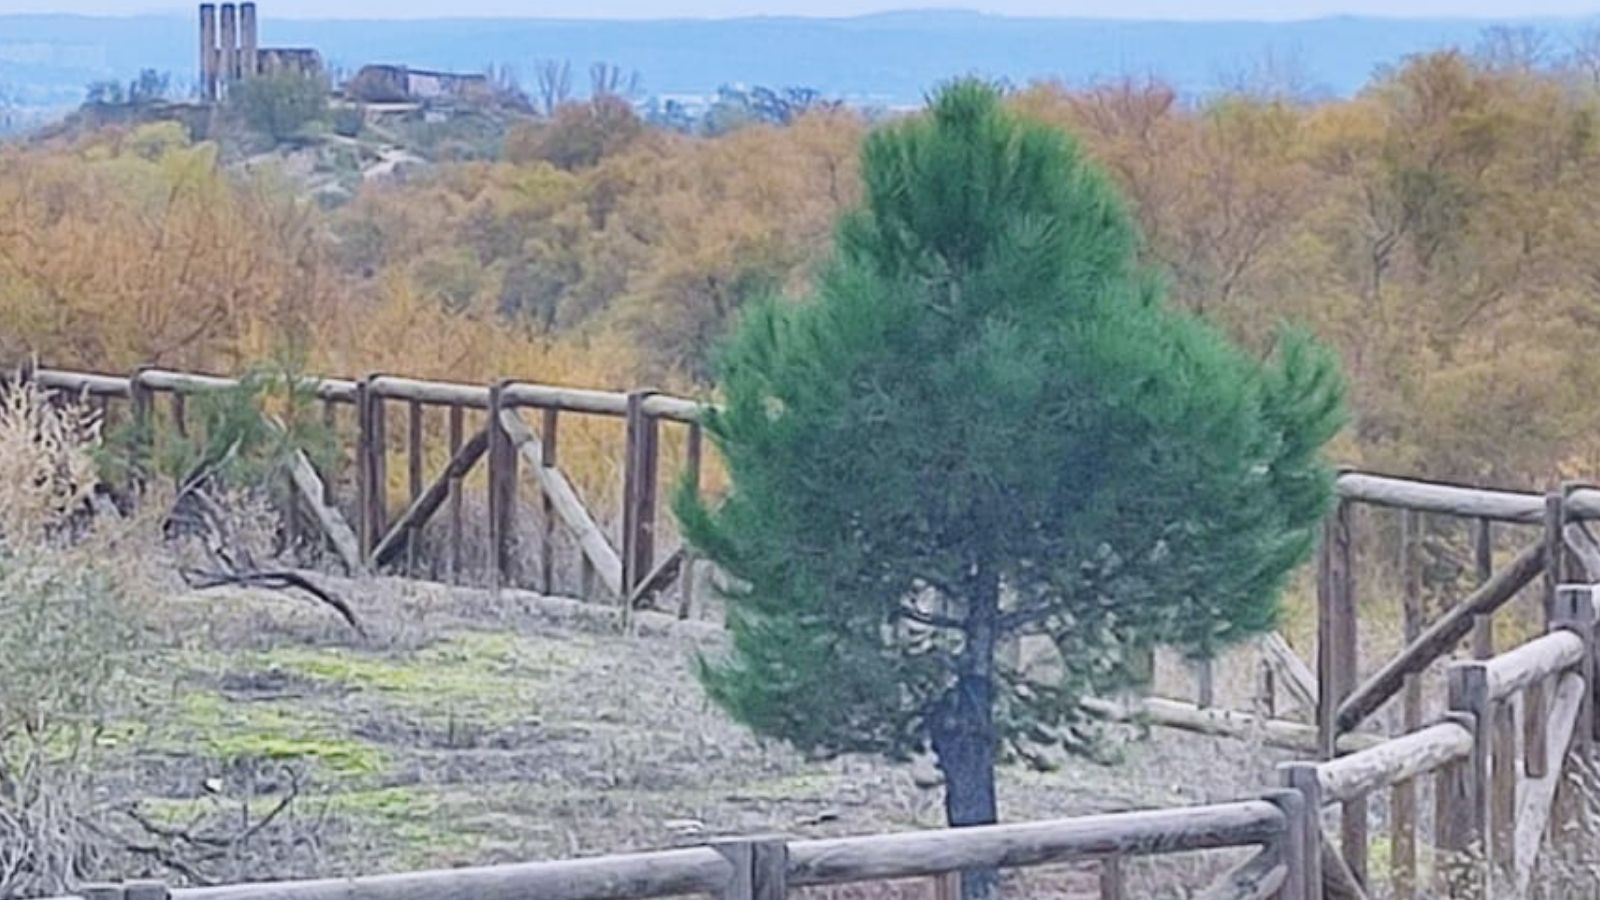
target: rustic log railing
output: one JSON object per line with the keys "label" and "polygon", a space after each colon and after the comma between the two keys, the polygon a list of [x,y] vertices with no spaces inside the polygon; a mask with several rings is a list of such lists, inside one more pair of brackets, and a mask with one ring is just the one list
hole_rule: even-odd
{"label": "rustic log railing", "polygon": [[[1588,759],[1595,734],[1595,590],[1586,585],[1600,580],[1600,548],[1584,525],[1600,517],[1600,489],[1568,484],[1547,494],[1492,490],[1349,471],[1341,473],[1318,559],[1316,674],[1274,633],[1260,643],[1265,707],[1250,715],[1215,707],[1211,666],[1196,667],[1197,703],[1150,698],[1131,704],[1090,701],[1090,712],[1115,720],[1135,716],[1190,731],[1255,738],[1316,754],[1318,760],[1283,767],[1284,791],[1248,803],[979,829],[808,842],[744,841],[709,848],[518,867],[180,891],[186,900],[381,898],[456,892],[487,896],[628,897],[699,892],[731,897],[781,897],[783,888],[1086,859],[1100,860],[1103,896],[1123,896],[1123,856],[1249,844],[1263,848],[1205,894],[1220,897],[1364,897],[1368,889],[1369,801],[1381,791],[1389,793],[1390,876],[1395,897],[1415,897],[1420,885],[1418,782],[1435,780],[1434,878],[1459,877],[1447,890],[1494,897],[1525,895],[1551,821],[1563,815],[1558,791],[1570,757]],[[571,534],[581,550],[583,597],[611,594],[628,610],[678,578],[688,599],[695,568],[682,549],[657,557],[660,423],[684,425],[687,466],[698,473],[702,452],[701,405],[648,391],[606,392],[506,381],[484,387],[374,375],[360,380],[306,379],[300,386],[322,403],[324,421],[336,425],[341,406],[355,412],[353,527],[340,512],[334,472],[319,473],[302,455],[289,473],[297,497],[338,557],[353,571],[402,566],[411,574],[417,534],[441,510],[449,510],[448,576],[460,576],[463,480],[479,466],[486,470],[490,571],[495,586],[523,585],[512,552],[520,468],[526,465],[544,512],[538,546],[543,590],[553,590],[551,550],[558,526]],[[1403,648],[1360,679],[1353,519],[1361,506],[1398,511]],[[559,467],[560,421],[574,413],[622,419],[625,429],[620,540],[614,543]],[[174,429],[186,434],[186,397],[234,386],[234,379],[148,369],[125,377],[44,369],[30,373],[41,385],[107,404],[124,400],[132,420],[149,422],[163,393]],[[1473,523],[1474,591],[1431,621],[1424,621],[1417,560],[1423,516],[1462,517]],[[1493,617],[1540,579],[1543,636],[1495,656]],[[1424,724],[1421,676],[1451,657],[1469,636],[1472,660],[1450,664],[1448,712],[1443,720]],[[409,497],[390,521],[387,413],[402,402],[408,416],[401,450]],[[423,416],[436,408],[449,415],[446,465],[428,477]],[[1402,701],[1400,736],[1387,740],[1368,729],[1375,714],[1397,696]],[[1497,572],[1494,553],[1497,529],[1537,530]],[[1276,717],[1275,693],[1316,714],[1311,726]],[[1324,840],[1319,817],[1328,805],[1339,809],[1339,840]],[[524,420],[523,410],[539,410],[537,425]]]}
{"label": "rustic log railing", "polygon": [[[86,885],[78,894],[86,900],[483,900],[621,900],[701,894],[728,900],[778,900],[792,888],[939,876],[971,869],[1016,869],[1092,861],[1113,870],[1123,858],[1249,847],[1256,851],[1205,895],[1220,900],[1252,900],[1275,896],[1305,900],[1286,887],[1307,843],[1298,830],[1304,818],[1298,794],[1279,790],[1265,799],[1187,808],[1089,816],[1053,821],[800,841],[771,837],[721,840],[704,847],[561,861],[418,872],[357,878],[273,882],[170,890],[160,882]],[[1121,878],[1101,878],[1103,900],[1124,900]]]}
{"label": "rustic log railing", "polygon": [[[1306,857],[1305,883],[1323,885],[1319,897],[1366,897],[1370,888],[1366,866],[1368,799],[1379,790],[1390,791],[1390,897],[1413,899],[1421,888],[1416,784],[1422,776],[1435,776],[1434,881],[1439,896],[1491,898],[1528,896],[1535,866],[1547,836],[1568,833],[1551,825],[1568,760],[1590,758],[1597,594],[1591,585],[1559,587],[1545,635],[1490,659],[1455,662],[1448,669],[1449,711],[1444,720],[1350,754],[1320,762],[1295,762],[1279,767],[1286,786],[1301,793],[1308,822],[1325,846]],[[1341,809],[1341,849],[1320,835],[1321,811],[1333,805]],[[1563,815],[1577,815],[1570,805]]]}
{"label": "rustic log railing", "polygon": [[[1495,616],[1524,591],[1539,581],[1540,615],[1546,627],[1552,625],[1557,585],[1561,580],[1600,581],[1600,552],[1583,524],[1600,517],[1600,489],[1569,483],[1547,494],[1487,489],[1345,470],[1336,478],[1337,504],[1327,523],[1318,560],[1317,719],[1320,756],[1325,759],[1336,757],[1340,737],[1360,727],[1391,700],[1401,697],[1401,731],[1416,731],[1422,719],[1421,677],[1432,665],[1449,659],[1470,634],[1472,656],[1481,661],[1494,655]],[[1358,643],[1356,566],[1354,556],[1356,513],[1361,506],[1392,510],[1401,514],[1399,547],[1403,648],[1363,679]],[[1424,621],[1419,584],[1419,534],[1424,516],[1452,517],[1473,522],[1472,553],[1478,588],[1429,623]],[[1353,796],[1342,804],[1341,844],[1353,875],[1365,882],[1368,821],[1365,796]],[[1528,532],[1523,548],[1496,572],[1494,553],[1496,528]],[[1531,712],[1528,720],[1543,723],[1550,678],[1535,678],[1522,701]],[[1415,821],[1415,806],[1408,786],[1395,791],[1394,818]],[[1543,654],[1549,647],[1532,645],[1517,652]]]}
{"label": "rustic log railing", "polygon": [[[588,600],[603,594],[635,606],[678,580],[684,615],[693,596],[694,562],[679,548],[661,556],[657,529],[661,423],[680,425],[685,429],[684,459],[698,477],[702,458],[701,403],[648,391],[612,392],[508,381],[487,386],[422,380],[375,374],[359,380],[307,377],[298,388],[323,405],[322,421],[334,431],[343,407],[354,410],[354,496],[338,503],[335,472],[320,473],[301,455],[290,474],[294,492],[344,567],[351,572],[392,568],[414,576],[418,535],[445,508],[449,535],[443,543],[444,577],[459,581],[463,567],[463,483],[485,461],[489,575],[494,586],[533,586],[549,594],[556,590],[554,546],[559,528],[570,534],[579,549],[580,583],[574,592]],[[24,374],[49,389],[87,398],[109,413],[112,401],[126,401],[131,421],[146,426],[156,414],[156,395],[171,397],[167,417],[178,434],[188,434],[187,397],[236,387],[237,379],[151,368],[123,376],[38,368]],[[615,543],[558,465],[559,428],[564,416],[577,414],[621,419],[625,429],[620,540]],[[542,527],[537,536],[538,580],[534,582],[516,566],[519,469],[525,465],[540,499]],[[405,435],[399,455],[405,466],[408,491],[404,505],[391,518],[389,414],[405,410]],[[447,414],[449,442],[444,468],[428,477],[425,417],[436,410]],[[523,420],[523,409],[540,412],[537,428]],[[340,512],[341,504],[352,512],[350,521]]]}

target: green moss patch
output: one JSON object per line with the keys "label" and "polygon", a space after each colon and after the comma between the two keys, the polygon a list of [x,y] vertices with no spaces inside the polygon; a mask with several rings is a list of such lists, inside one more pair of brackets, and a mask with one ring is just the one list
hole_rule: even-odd
{"label": "green moss patch", "polygon": [[343,736],[336,724],[314,709],[298,707],[292,702],[254,703],[234,701],[211,690],[194,690],[182,696],[170,721],[158,724],[155,743],[169,748],[202,749],[208,756],[228,762],[253,759],[266,760],[307,760],[334,776],[351,777],[376,775],[385,768],[386,758],[382,750],[363,741]]}

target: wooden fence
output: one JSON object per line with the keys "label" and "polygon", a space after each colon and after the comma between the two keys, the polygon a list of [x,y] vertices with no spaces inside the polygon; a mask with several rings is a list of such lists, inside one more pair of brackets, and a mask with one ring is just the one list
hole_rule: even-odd
{"label": "wooden fence", "polygon": [[[681,612],[687,616],[696,568],[680,546],[663,553],[657,530],[662,423],[682,427],[685,465],[698,478],[702,463],[701,404],[651,391],[612,392],[569,388],[506,380],[488,386],[411,379],[374,374],[359,380],[305,377],[299,388],[322,406],[322,420],[335,435],[342,415],[354,415],[354,447],[341,447],[341,458],[352,459],[355,497],[337,497],[338,472],[320,472],[301,454],[290,475],[293,492],[343,566],[350,572],[390,569],[412,575],[418,534],[443,508],[446,512],[445,577],[458,580],[463,566],[464,479],[483,463],[490,577],[494,587],[529,586],[549,594],[556,590],[554,549],[558,528],[570,534],[580,551],[581,578],[576,593],[588,600],[604,595],[625,599],[628,610],[680,580]],[[112,413],[111,403],[124,404],[134,425],[149,426],[161,415],[181,435],[188,430],[187,400],[197,394],[234,388],[237,379],[147,368],[123,377],[43,368],[24,373],[46,388],[81,397]],[[574,414],[623,420],[625,427],[620,541],[614,543],[561,468],[560,425]],[[519,531],[518,483],[523,466],[541,504],[537,581],[518,569],[512,536]],[[396,515],[389,498],[390,415],[397,407],[405,410],[405,437],[400,455],[407,472],[407,501]],[[447,417],[447,462],[435,472],[424,471],[429,457],[424,419],[431,413]],[[537,426],[525,421],[523,410],[539,412]],[[167,397],[165,413],[158,409],[160,397]]]}
{"label": "wooden fence", "polygon": [[[1487,810],[1463,820],[1460,807],[1438,821],[1445,850],[1460,851],[1466,842],[1487,840],[1498,857],[1485,876],[1510,866],[1517,844],[1502,833],[1518,815],[1514,797],[1545,798],[1555,784],[1540,781],[1551,768],[1544,748],[1577,722],[1585,752],[1593,736],[1589,653],[1573,649],[1593,643],[1592,624],[1571,617],[1592,617],[1592,604],[1573,604],[1556,586],[1564,580],[1600,581],[1600,551],[1583,523],[1600,517],[1600,490],[1570,482],[1542,495],[1345,471],[1337,478],[1338,503],[1327,524],[1318,561],[1318,737],[1320,758],[1332,759],[1336,742],[1369,722],[1379,709],[1398,697],[1403,731],[1415,734],[1424,716],[1421,675],[1438,662],[1447,660],[1470,635],[1470,652],[1481,663],[1451,666],[1449,708],[1459,721],[1453,727],[1474,729],[1473,766],[1517,753],[1508,735],[1513,717],[1521,722],[1527,784],[1512,779],[1508,761],[1471,783],[1471,789],[1498,799],[1497,832],[1486,832]],[[1360,507],[1387,510],[1400,517],[1398,554],[1402,587],[1400,601],[1404,645],[1398,653],[1378,663],[1364,679],[1359,644],[1355,517]],[[1420,594],[1418,549],[1423,515],[1469,521],[1477,587],[1430,622],[1425,620]],[[1398,833],[1389,854],[1398,897],[1411,896],[1415,886],[1417,805],[1413,776],[1393,785],[1390,819]],[[1536,589],[1540,621],[1550,634],[1494,660],[1496,617],[1521,591]],[[1368,791],[1358,791],[1339,797],[1343,858],[1358,883],[1367,883]],[[1534,674],[1506,681],[1516,689],[1486,691],[1480,680],[1508,671]],[[1496,571],[1496,530],[1519,549]],[[1455,765],[1450,774],[1459,790],[1463,776]],[[1582,660],[1567,660],[1559,650],[1580,653]],[[1465,820],[1470,827],[1461,833],[1449,829]],[[1580,701],[1572,701],[1575,684],[1582,684]],[[1521,879],[1531,870],[1511,865]],[[1436,739],[1451,729],[1432,731]]]}
{"label": "wooden fence", "polygon": [[[1600,551],[1584,524],[1600,517],[1600,490],[1571,483],[1541,496],[1346,471],[1337,478],[1338,503],[1327,524],[1317,564],[1317,651],[1314,675],[1277,634],[1262,641],[1265,715],[1215,708],[1209,667],[1198,671],[1195,703],[1153,697],[1132,706],[1091,701],[1090,710],[1109,717],[1141,716],[1165,725],[1305,747],[1314,759],[1282,766],[1280,787],[1260,800],[1025,824],[816,841],[742,840],[708,847],[592,859],[327,881],[292,882],[171,891],[182,900],[409,900],[425,896],[623,898],[699,893],[735,898],[780,897],[791,887],[928,876],[980,867],[1014,868],[1097,859],[1103,898],[1125,896],[1120,862],[1127,856],[1250,846],[1259,850],[1210,889],[1212,897],[1363,898],[1369,893],[1370,803],[1377,794],[1388,793],[1389,878],[1394,897],[1413,898],[1423,886],[1422,847],[1431,830],[1434,884],[1451,896],[1524,897],[1553,825],[1576,815],[1563,777],[1592,754],[1596,612]],[[397,566],[425,523],[442,507],[449,509],[450,573],[459,571],[462,479],[485,459],[491,573],[496,585],[523,584],[510,553],[520,461],[527,464],[542,504],[541,585],[550,592],[554,528],[567,528],[582,549],[585,597],[603,590],[624,600],[624,610],[694,569],[679,548],[659,563],[656,531],[661,423],[685,426],[685,459],[698,472],[702,451],[699,404],[646,391],[610,393],[506,381],[483,387],[373,375],[358,381],[307,379],[330,424],[344,405],[355,411],[353,527],[340,512],[331,477],[300,458],[292,473],[295,492],[339,558],[353,571]],[[1398,513],[1403,648],[1361,677],[1353,521],[1362,506]],[[559,424],[573,413],[621,418],[626,427],[621,549],[614,545],[559,468]],[[233,380],[153,369],[120,377],[42,369],[31,374],[41,385],[101,402],[126,401],[133,421],[150,421],[163,394],[175,429],[185,428],[185,397],[232,386]],[[1428,622],[1416,573],[1422,516],[1444,516],[1471,521],[1476,588]],[[1540,580],[1541,636],[1495,656],[1495,614]],[[406,404],[409,501],[392,521],[387,500],[387,411]],[[422,416],[435,407],[449,416],[449,462],[427,480]],[[1449,662],[1444,716],[1425,722],[1422,674]],[[165,886],[144,884],[86,889],[101,900],[158,900]],[[1496,530],[1532,532],[1504,565],[1495,568]],[[1376,712],[1400,699],[1399,733],[1391,738],[1370,730]],[[1434,782],[1434,827],[1421,827],[1417,788],[1425,778]],[[1274,715],[1277,692],[1315,715],[1312,723]],[[1322,819],[1337,810],[1339,839],[1324,837]],[[1448,662],[1469,635],[1472,660]],[[526,423],[522,409],[540,410],[538,427]]]}
{"label": "wooden fence", "polygon": [[1099,893],[1106,900],[1128,898],[1121,864],[1126,858],[1242,847],[1255,851],[1202,894],[1210,900],[1243,900],[1276,896],[1302,900],[1289,881],[1307,844],[1299,830],[1305,818],[1299,793],[1279,790],[1260,800],[1188,808],[1091,816],[1054,821],[791,842],[779,837],[724,840],[703,847],[573,860],[419,872],[358,878],[276,882],[170,890],[158,882],[86,886],[79,894],[86,900],[526,900],[618,900],[706,894],[725,900],[778,900],[792,889],[875,881],[936,877],[977,868],[1017,869],[1093,861],[1100,866]]}
{"label": "wooden fence", "polygon": [[1559,808],[1556,798],[1572,788],[1562,779],[1573,772],[1571,762],[1591,758],[1596,589],[1584,584],[1558,589],[1547,634],[1496,657],[1449,664],[1447,711],[1440,722],[1413,724],[1401,735],[1366,749],[1320,762],[1295,762],[1280,767],[1284,784],[1302,794],[1310,829],[1326,807],[1339,809],[1341,838],[1336,852],[1331,839],[1308,863],[1303,878],[1328,885],[1329,896],[1363,897],[1372,888],[1366,867],[1370,797],[1381,791],[1389,792],[1389,897],[1411,898],[1424,886],[1418,865],[1423,831],[1418,815],[1417,788],[1421,777],[1434,778],[1433,881],[1438,896],[1527,897],[1536,864],[1549,836],[1567,836],[1579,813],[1571,797]]}

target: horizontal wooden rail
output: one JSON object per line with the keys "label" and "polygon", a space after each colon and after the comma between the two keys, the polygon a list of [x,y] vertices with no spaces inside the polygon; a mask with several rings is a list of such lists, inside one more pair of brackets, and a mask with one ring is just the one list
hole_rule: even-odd
{"label": "horizontal wooden rail", "polygon": [[1453,761],[1468,757],[1472,750],[1472,733],[1458,724],[1445,722],[1382,743],[1365,750],[1323,763],[1317,767],[1324,803],[1342,802],[1360,797],[1374,790],[1396,784],[1435,770]]}
{"label": "horizontal wooden rail", "polygon": [[[1085,711],[1099,718],[1112,721],[1132,721],[1142,717],[1155,725],[1203,734],[1243,739],[1260,738],[1265,744],[1291,750],[1311,752],[1316,751],[1318,734],[1315,726],[1287,720],[1261,717],[1250,713],[1213,707],[1203,708],[1191,703],[1158,697],[1142,698],[1126,703],[1090,697],[1082,701]],[[1338,747],[1343,752],[1352,752],[1380,744],[1385,738],[1375,735],[1352,732],[1340,736]]]}
{"label": "horizontal wooden rail", "polygon": [[[502,402],[509,407],[526,407],[621,417],[626,416],[628,393],[518,382],[507,383]],[[372,379],[367,390],[384,399],[412,401],[427,404],[487,409],[489,388],[470,384],[416,379],[384,375]],[[52,389],[99,396],[130,397],[130,377],[52,369],[38,369],[31,374],[37,382]],[[225,389],[239,384],[235,378],[157,369],[149,369],[139,374],[140,385],[154,391],[190,394]],[[707,406],[689,399],[657,394],[647,398],[642,405],[645,416],[686,423],[699,422]],[[303,382],[319,399],[347,403],[355,402],[356,380],[308,377]]]}
{"label": "horizontal wooden rail", "polygon": [[[1351,471],[1339,474],[1335,488],[1341,498],[1373,505],[1489,520],[1539,525],[1544,521],[1546,502],[1544,494],[1487,489],[1437,482]],[[1587,519],[1600,518],[1600,490],[1580,487],[1565,498],[1568,518]]]}
{"label": "horizontal wooden rail", "polygon": [[[137,375],[140,385],[150,390],[180,394],[196,394],[227,389],[238,385],[238,378],[217,376],[158,369],[147,369]],[[299,387],[314,394],[320,399],[350,403],[354,402],[356,383],[348,380],[311,377],[300,378]]]}
{"label": "horizontal wooden rail", "polygon": [[1421,673],[1432,663],[1445,655],[1472,630],[1475,618],[1493,613],[1510,600],[1545,569],[1545,548],[1540,542],[1526,548],[1505,568],[1496,573],[1463,601],[1442,616],[1339,705],[1336,722],[1340,732],[1353,730],[1401,689],[1407,676]]}
{"label": "horizontal wooden rail", "polygon": [[[527,458],[541,489],[545,518],[539,552],[544,590],[555,591],[553,542],[558,522],[575,535],[585,561],[580,571],[581,593],[588,598],[597,584],[624,600],[642,601],[680,576],[688,586],[693,571],[682,554],[668,554],[666,565],[655,566],[659,463],[657,440],[662,419],[688,425],[688,464],[697,474],[701,464],[703,403],[648,391],[618,392],[505,381],[489,386],[375,374],[358,381],[301,376],[298,386],[323,400],[322,420],[331,429],[338,425],[333,403],[357,405],[355,529],[340,523],[331,483],[306,470],[292,473],[296,489],[349,570],[371,565],[392,563],[403,551],[411,560],[426,522],[446,502],[451,507],[450,578],[459,578],[461,521],[460,479],[482,454],[489,458],[491,571],[496,578],[517,581],[512,549],[519,459]],[[556,427],[561,412],[597,414],[625,420],[627,444],[624,461],[623,554],[617,550],[556,464]],[[181,433],[186,427],[184,398],[237,387],[238,378],[149,368],[124,376],[22,367],[16,371],[46,388],[65,393],[93,395],[104,412],[111,398],[129,399],[133,421],[148,422],[152,395],[166,393],[172,397],[172,422]],[[410,404],[407,450],[410,504],[397,523],[389,524],[387,460],[394,449],[385,434],[385,408],[394,403]],[[424,489],[423,409],[429,406],[448,408],[451,418],[450,464]],[[487,440],[460,445],[464,412],[473,409],[489,411],[491,423]],[[521,407],[543,411],[543,433],[537,439],[516,414]]]}
{"label": "horizontal wooden rail", "polygon": [[368,384],[369,392],[385,399],[405,400],[434,405],[459,406],[477,409],[487,409],[490,390],[487,386],[447,382],[428,381],[384,375],[371,379]]}
{"label": "horizontal wooden rail", "polygon": [[234,378],[152,369],[140,373],[137,378],[143,386],[152,390],[182,393],[197,393],[209,391],[223,390],[237,386],[238,380]]}
{"label": "horizontal wooden rail", "polygon": [[561,861],[440,870],[353,878],[260,883],[173,890],[173,900],[531,900],[628,900],[722,891],[733,875],[732,866],[722,855],[709,848],[687,849]]}
{"label": "horizontal wooden rail", "polygon": [[47,388],[74,393],[84,393],[94,396],[121,397],[125,398],[130,395],[129,379],[125,377],[42,369],[31,373],[36,382]]}
{"label": "horizontal wooden rail", "polygon": [[1170,853],[1268,844],[1285,834],[1286,818],[1278,806],[1264,800],[1210,806],[1089,816],[1058,821],[911,832],[873,836],[793,842],[789,846],[788,882],[791,887],[813,886],[930,876],[961,869],[1039,866],[1121,854]]}
{"label": "horizontal wooden rail", "polygon": [[1585,650],[1584,640],[1574,632],[1561,630],[1551,632],[1484,662],[1489,700],[1499,700],[1526,689],[1557,673],[1576,666],[1583,661]]}
{"label": "horizontal wooden rail", "polygon": [[1015,868],[1081,861],[1121,860],[1124,856],[1253,847],[1262,849],[1223,878],[1206,896],[1231,900],[1265,897],[1287,884],[1304,852],[1300,798],[1275,792],[1266,799],[1194,807],[1084,816],[1052,821],[893,833],[821,840],[789,841],[781,837],[726,838],[705,847],[568,860],[426,871],[365,877],[250,883],[169,891],[159,882],[89,885],[83,890],[84,900],[533,900],[627,900],[708,893],[725,900],[777,900],[792,888],[943,875],[976,868]]}

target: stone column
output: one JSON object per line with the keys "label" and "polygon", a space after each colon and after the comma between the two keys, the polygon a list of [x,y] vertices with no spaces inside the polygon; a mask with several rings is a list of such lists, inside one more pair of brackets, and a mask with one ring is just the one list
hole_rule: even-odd
{"label": "stone column", "polygon": [[206,101],[214,101],[218,99],[217,11],[214,3],[202,3],[199,8],[200,27],[199,85],[202,99]]}
{"label": "stone column", "polygon": [[239,77],[238,58],[237,7],[232,3],[223,3],[221,7],[220,79],[224,85],[230,84]]}
{"label": "stone column", "polygon": [[240,77],[248,79],[259,73],[258,58],[257,7],[256,2],[243,2],[239,8],[240,50]]}

